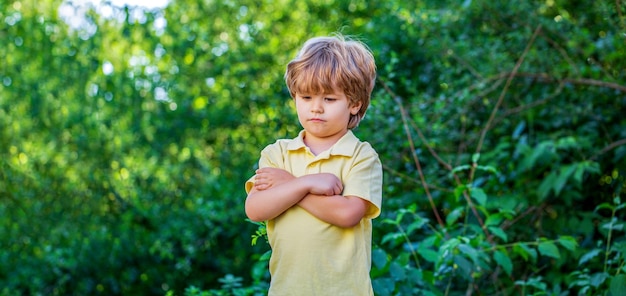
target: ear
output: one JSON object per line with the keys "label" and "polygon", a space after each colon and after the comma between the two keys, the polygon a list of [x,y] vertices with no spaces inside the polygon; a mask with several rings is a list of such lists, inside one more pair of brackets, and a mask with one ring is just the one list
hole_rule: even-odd
{"label": "ear", "polygon": [[361,102],[358,102],[353,104],[349,107],[351,115],[356,115],[360,111],[362,104]]}

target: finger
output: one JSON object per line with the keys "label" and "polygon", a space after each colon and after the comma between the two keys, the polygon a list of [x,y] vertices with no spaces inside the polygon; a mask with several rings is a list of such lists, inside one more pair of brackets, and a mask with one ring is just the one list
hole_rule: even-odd
{"label": "finger", "polygon": [[336,193],[336,194],[340,194],[342,190],[342,187],[341,183],[336,183],[334,188]]}

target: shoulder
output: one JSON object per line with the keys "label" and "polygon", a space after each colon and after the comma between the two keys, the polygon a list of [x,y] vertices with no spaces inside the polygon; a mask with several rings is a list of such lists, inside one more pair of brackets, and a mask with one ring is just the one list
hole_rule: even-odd
{"label": "shoulder", "polygon": [[266,146],[262,151],[262,153],[271,153],[278,152],[282,153],[285,151],[287,151],[290,146],[294,143],[295,139],[278,139],[273,143]]}
{"label": "shoulder", "polygon": [[358,158],[374,158],[378,160],[379,156],[377,152],[369,142],[359,140],[359,139],[355,137],[355,143],[354,156]]}
{"label": "shoulder", "polygon": [[359,141],[359,143],[357,147],[362,153],[372,154],[378,156],[378,154],[377,152],[372,146],[369,142],[363,141]]}
{"label": "shoulder", "polygon": [[332,149],[331,154],[337,155],[341,155],[354,158],[369,157],[373,157],[377,158],[378,155],[374,148],[369,143],[365,141],[361,141],[350,129],[335,145]]}
{"label": "shoulder", "polygon": [[292,150],[296,150],[305,147],[304,142],[302,138],[302,131],[296,138],[290,139],[278,139],[273,143],[266,146],[261,152],[261,156],[271,157],[275,157],[282,156],[286,155],[288,151]]}
{"label": "shoulder", "polygon": [[373,170],[378,171],[382,170],[382,165],[381,161],[377,152],[370,143],[363,141],[355,142],[352,153],[350,157],[350,165],[351,171],[357,170],[358,171],[362,170],[367,171]]}

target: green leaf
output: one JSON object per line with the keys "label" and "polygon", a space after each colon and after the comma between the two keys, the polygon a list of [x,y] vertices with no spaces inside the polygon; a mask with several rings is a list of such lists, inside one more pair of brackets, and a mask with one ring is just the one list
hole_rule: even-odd
{"label": "green leaf", "polygon": [[429,219],[425,219],[420,216],[415,215],[415,220],[409,224],[406,228],[406,235],[408,235],[412,234],[415,230],[420,229],[429,222]]}
{"label": "green leaf", "polygon": [[587,262],[599,255],[602,251],[603,250],[598,249],[594,249],[586,253],[582,256],[581,257],[578,262],[579,266],[582,265]]}
{"label": "green leaf", "polygon": [[502,267],[507,274],[507,275],[511,276],[512,272],[512,262],[510,258],[503,252],[497,250],[494,254],[494,259],[498,265]]}
{"label": "green leaf", "polygon": [[463,213],[463,208],[459,207],[451,211],[446,217],[446,224],[449,226],[453,225],[459,218]]}
{"label": "green leaf", "polygon": [[474,266],[469,260],[462,256],[458,255],[454,255],[453,257],[453,261],[456,266],[459,270],[461,275],[468,277],[471,275],[474,268]]}
{"label": "green leaf", "polygon": [[458,247],[459,251],[463,254],[471,259],[475,264],[478,263],[478,251],[474,248],[471,246],[467,244],[460,244]]}
{"label": "green leaf", "polygon": [[492,173],[496,175],[500,173],[499,172],[495,167],[491,166],[487,166],[477,165],[476,168],[477,170],[484,171]]}
{"label": "green leaf", "polygon": [[450,253],[462,242],[457,238],[451,238],[443,243],[439,249],[439,252],[441,256],[445,256],[445,255]]}
{"label": "green leaf", "polygon": [[538,188],[538,196],[540,200],[545,200],[548,196],[550,192],[553,188],[553,184],[555,183],[557,176],[555,171],[553,171],[545,178]]}
{"label": "green leaf", "polygon": [[431,263],[435,263],[438,261],[439,257],[438,253],[435,251],[430,249],[420,248],[417,251],[418,254],[427,261]]}
{"label": "green leaf", "polygon": [[616,217],[613,217],[611,221],[604,224],[602,226],[603,229],[611,230],[615,230],[619,231],[623,230],[624,226],[624,224],[620,223],[616,223],[617,219]]}
{"label": "green leaf", "polygon": [[381,244],[384,244],[390,241],[396,242],[396,243],[404,238],[404,236],[402,233],[396,232],[391,232],[393,233],[389,233],[384,236],[381,242]]}
{"label": "green leaf", "polygon": [[402,266],[407,266],[412,260],[413,259],[410,253],[406,252],[403,252],[395,257],[394,259],[393,257],[393,261],[401,265]]}
{"label": "green leaf", "polygon": [[586,168],[585,162],[581,162],[576,165],[576,169],[573,175],[573,177],[574,181],[578,184],[582,184],[582,178]]}
{"label": "green leaf", "polygon": [[384,277],[386,278],[379,278],[373,279],[372,284],[377,292],[383,295],[392,295],[393,292],[395,288],[395,282],[393,279]]}
{"label": "green leaf", "polygon": [[456,173],[464,170],[468,170],[472,168],[471,167],[470,165],[459,165],[461,166],[454,167],[451,172],[453,173],[451,174],[456,174]]}
{"label": "green leaf", "polygon": [[472,156],[472,163],[478,163],[478,162],[480,158],[480,153],[474,153]]}
{"label": "green leaf", "polygon": [[609,288],[611,295],[622,295],[626,289],[626,275],[622,274],[618,275],[617,275],[611,279],[611,282]]}
{"label": "green leaf", "polygon": [[518,139],[524,130],[526,126],[526,122],[525,121],[521,121],[515,128],[513,133],[512,135],[513,139]]}
{"label": "green leaf", "polygon": [[590,284],[595,287],[597,288],[601,286],[609,277],[609,274],[605,272],[599,272],[592,274],[590,278]]}
{"label": "green leaf", "polygon": [[392,262],[390,268],[390,274],[394,279],[396,282],[399,281],[403,281],[406,277],[406,272],[404,268],[401,265],[396,262]]}
{"label": "green leaf", "polygon": [[490,226],[488,228],[490,232],[499,238],[503,241],[506,242],[508,241],[508,237],[506,233],[502,229],[498,227],[494,227]]}
{"label": "green leaf", "polygon": [[372,250],[372,261],[377,268],[381,269],[385,267],[388,261],[386,252],[379,248],[375,248],[377,249]]}
{"label": "green leaf", "polygon": [[529,255],[528,251],[524,248],[521,246],[524,244],[519,243],[515,243],[517,244],[514,244],[512,249],[511,249],[513,253],[518,255],[522,257],[525,260],[523,261],[528,261]]}
{"label": "green leaf", "polygon": [[595,207],[594,212],[596,212],[602,209],[608,209],[612,211],[613,211],[615,207],[612,204],[608,203],[605,202]]}
{"label": "green leaf", "polygon": [[259,261],[262,261],[269,260],[271,256],[272,252],[273,251],[269,250],[267,251],[262,255],[261,256],[259,259]]}
{"label": "green leaf", "polygon": [[537,162],[548,161],[552,159],[554,155],[554,144],[552,140],[548,140],[540,143],[533,148],[530,156],[524,161],[527,162],[527,168],[532,169]]}
{"label": "green leaf", "polygon": [[396,221],[393,220],[393,219],[385,218],[387,219],[383,219],[381,222],[384,224],[388,224],[395,225],[397,224]]}
{"label": "green leaf", "polygon": [[479,205],[484,206],[486,202],[487,198],[487,196],[484,191],[481,188],[475,187],[473,189],[472,187],[470,194],[471,196]]}
{"label": "green leaf", "polygon": [[517,285],[526,286],[530,286],[536,288],[541,291],[545,291],[547,285],[542,281],[542,277],[538,276],[540,277],[534,277],[529,279],[525,281],[516,281],[515,284]]}
{"label": "green leaf", "polygon": [[626,254],[626,241],[620,241],[622,242],[617,242],[612,245],[611,247],[611,251],[615,252],[619,252],[623,254]]}
{"label": "green leaf", "polygon": [[538,249],[541,255],[556,258],[560,258],[560,254],[558,249],[554,243],[550,241],[546,241],[539,243],[538,248]]}
{"label": "green leaf", "polygon": [[496,226],[500,224],[504,218],[505,218],[503,213],[494,213],[496,214],[489,215],[485,221],[485,225],[490,226]]}
{"label": "green leaf", "polygon": [[559,195],[561,191],[574,171],[575,171],[576,167],[575,165],[568,165],[561,168],[555,181],[553,187],[555,194],[555,195]]}
{"label": "green leaf", "polygon": [[460,197],[467,188],[467,186],[465,185],[460,185],[456,187],[455,186],[454,193],[456,200],[459,200]]}
{"label": "green leaf", "polygon": [[579,146],[577,141],[576,138],[569,136],[570,137],[565,137],[561,138],[557,141],[555,146],[556,146],[557,149],[564,149],[575,148]]}
{"label": "green leaf", "polygon": [[561,236],[558,240],[558,241],[562,246],[571,251],[574,251],[578,245],[576,239],[570,236]]}

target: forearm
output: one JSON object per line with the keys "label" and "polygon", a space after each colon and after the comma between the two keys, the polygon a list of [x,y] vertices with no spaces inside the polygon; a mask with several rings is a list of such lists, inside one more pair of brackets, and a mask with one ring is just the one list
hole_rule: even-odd
{"label": "forearm", "polygon": [[352,196],[332,195],[334,196],[324,196],[309,194],[298,202],[298,205],[319,219],[333,225],[345,228],[352,227],[358,224],[365,214],[368,206],[368,202],[358,197]]}
{"label": "forearm", "polygon": [[263,190],[258,190],[254,187],[249,193],[245,203],[246,214],[250,220],[257,221],[264,221],[272,219],[283,213],[283,212],[299,202],[307,194],[309,190],[306,183],[301,179],[293,179],[292,181]]}

